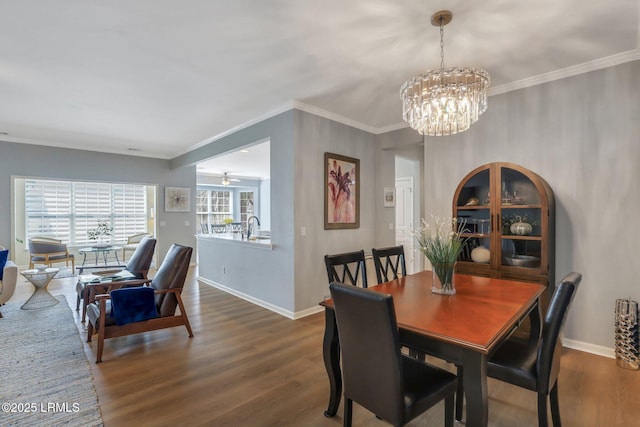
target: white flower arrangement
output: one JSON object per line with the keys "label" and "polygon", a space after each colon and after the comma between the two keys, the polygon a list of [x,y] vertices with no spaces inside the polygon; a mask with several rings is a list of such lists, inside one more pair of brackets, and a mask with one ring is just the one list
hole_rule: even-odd
{"label": "white flower arrangement", "polygon": [[466,222],[460,221],[456,218],[441,218],[432,216],[433,224],[422,219],[421,225],[414,233],[420,249],[432,264],[441,263],[451,263],[456,262],[462,250],[464,244],[467,238],[462,237],[465,227]]}
{"label": "white flower arrangement", "polygon": [[90,240],[95,240],[100,238],[103,236],[109,236],[112,234],[113,228],[107,221],[103,220],[98,220],[97,224],[98,224],[96,229],[88,230],[87,235]]}

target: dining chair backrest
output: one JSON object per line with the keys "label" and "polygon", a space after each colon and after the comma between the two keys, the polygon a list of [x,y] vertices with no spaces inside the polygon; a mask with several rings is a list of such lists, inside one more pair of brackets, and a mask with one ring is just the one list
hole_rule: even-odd
{"label": "dining chair backrest", "polygon": [[405,407],[403,400],[403,378],[399,336],[393,298],[389,295],[334,282],[330,284],[330,290],[334,305],[338,329],[342,358],[342,367],[345,396],[363,406],[385,420],[402,420]]}
{"label": "dining chair backrest", "polygon": [[332,255],[325,255],[325,263],[327,271],[329,284],[332,282],[347,283],[357,287],[360,280],[363,288],[368,287],[366,271],[364,250],[352,252]]}
{"label": "dining chair backrest", "polygon": [[554,385],[557,378],[560,367],[560,356],[562,349],[561,337],[568,310],[583,276],[579,273],[573,271],[563,278],[554,293],[548,308],[543,324],[541,341],[538,350],[538,354],[536,364],[538,375],[538,391],[547,391]]}
{"label": "dining chair backrest", "polygon": [[227,231],[227,227],[226,224],[210,224],[210,231],[215,234],[218,233],[224,233]]}
{"label": "dining chair backrest", "polygon": [[374,262],[378,284],[386,282],[406,276],[406,267],[404,249],[402,245],[397,246],[377,249],[376,248],[372,249],[372,254]]}

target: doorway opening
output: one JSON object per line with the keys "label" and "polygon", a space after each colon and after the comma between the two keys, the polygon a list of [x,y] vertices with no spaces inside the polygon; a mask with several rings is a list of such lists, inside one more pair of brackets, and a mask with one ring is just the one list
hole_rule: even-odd
{"label": "doorway opening", "polygon": [[395,244],[404,246],[405,257],[408,275],[409,274],[422,270],[422,258],[416,248],[413,232],[419,224],[420,216],[420,162],[400,156],[395,156],[395,179],[396,195],[395,218]]}

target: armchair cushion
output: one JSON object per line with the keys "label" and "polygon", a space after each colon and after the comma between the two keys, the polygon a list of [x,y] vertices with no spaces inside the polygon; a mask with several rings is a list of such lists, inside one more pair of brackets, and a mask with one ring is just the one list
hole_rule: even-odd
{"label": "armchair cushion", "polygon": [[3,273],[4,267],[8,259],[9,250],[0,250],[0,281],[3,280]]}
{"label": "armchair cushion", "polygon": [[122,288],[111,291],[112,315],[115,320],[117,325],[121,326],[130,323],[152,319],[157,317],[157,312],[155,304],[154,289],[149,287],[133,287],[129,288]]}

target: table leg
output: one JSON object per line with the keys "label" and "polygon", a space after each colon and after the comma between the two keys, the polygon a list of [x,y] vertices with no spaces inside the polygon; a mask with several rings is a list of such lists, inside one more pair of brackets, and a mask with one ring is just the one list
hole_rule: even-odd
{"label": "table leg", "polygon": [[327,417],[333,417],[337,412],[341,397],[342,391],[342,382],[340,364],[340,350],[336,320],[334,310],[325,307],[325,332],[323,342],[323,357],[330,384],[330,395],[328,407],[324,414]]}
{"label": "table leg", "polygon": [[467,404],[466,413],[466,427],[486,427],[488,424],[488,404],[487,381],[487,370],[488,360],[486,355],[470,350],[465,350],[463,354],[463,360],[464,372],[463,376],[464,390]]}
{"label": "table leg", "polygon": [[541,334],[541,314],[540,301],[538,300],[529,315],[530,323],[530,335],[529,340],[532,344],[538,342],[540,338]]}
{"label": "table leg", "polygon": [[86,252],[81,252],[83,253],[83,257],[82,266],[86,265],[85,264],[86,258],[86,254],[87,256]]}
{"label": "table leg", "polygon": [[[114,251],[114,255],[116,260],[116,264],[120,264],[120,263],[117,252],[119,251],[115,250]],[[123,256],[123,264],[124,262],[124,254]]]}

